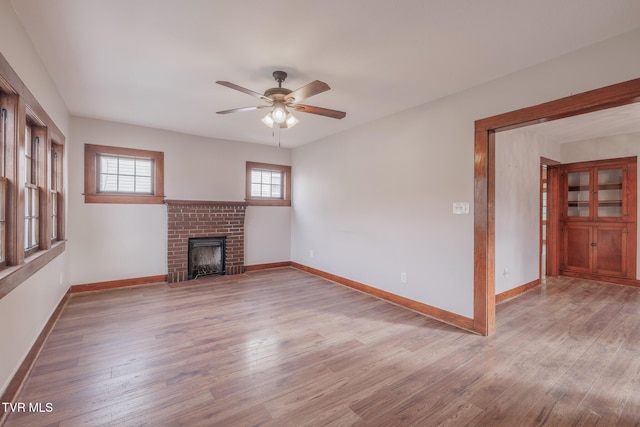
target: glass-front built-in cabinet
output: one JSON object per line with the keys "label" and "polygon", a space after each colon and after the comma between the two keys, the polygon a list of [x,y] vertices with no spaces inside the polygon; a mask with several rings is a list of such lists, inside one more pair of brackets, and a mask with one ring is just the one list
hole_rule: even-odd
{"label": "glass-front built-in cabinet", "polygon": [[636,243],[637,239],[636,226],[637,202],[637,157],[566,164],[558,167],[560,180],[560,272],[596,278],[617,277],[635,279],[636,271]]}
{"label": "glass-front built-in cabinet", "polygon": [[[566,180],[566,198],[565,205],[566,209],[564,214],[565,218],[584,219],[623,219],[630,216],[630,210],[635,210],[633,206],[629,206],[629,202],[632,197],[628,196],[631,169],[628,164],[616,164],[608,166],[594,166],[588,169],[583,169],[582,163],[577,165],[567,165],[561,176]],[[572,170],[575,166],[578,170]]]}

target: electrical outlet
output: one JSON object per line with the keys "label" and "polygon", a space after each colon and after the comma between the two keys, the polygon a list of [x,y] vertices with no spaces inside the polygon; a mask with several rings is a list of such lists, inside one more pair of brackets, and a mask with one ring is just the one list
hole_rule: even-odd
{"label": "electrical outlet", "polygon": [[401,283],[406,284],[408,280],[407,279],[407,274],[406,272],[402,272],[401,271],[400,276]]}
{"label": "electrical outlet", "polygon": [[309,254],[310,258],[313,258],[314,256],[314,251],[312,248],[310,251],[309,249]]}

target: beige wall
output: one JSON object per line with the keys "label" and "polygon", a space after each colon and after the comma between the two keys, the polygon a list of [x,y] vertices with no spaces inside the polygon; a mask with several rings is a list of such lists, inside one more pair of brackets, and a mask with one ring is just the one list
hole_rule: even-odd
{"label": "beige wall", "polygon": [[[232,141],[216,140],[137,126],[77,117],[71,117],[71,137],[74,142],[70,155],[70,163],[77,166],[70,169],[69,221],[68,236],[70,242],[71,284],[80,284],[167,274],[167,213],[165,205],[85,204],[83,196],[83,162],[84,144],[110,145],[159,151],[164,152],[165,166],[165,193],[167,199],[224,201],[245,201],[245,164],[246,160],[290,165],[290,149]],[[290,207],[254,207],[247,208],[245,227],[245,264],[288,261],[290,257]]]}
{"label": "beige wall", "polygon": [[540,237],[540,157],[560,160],[560,145],[533,133],[527,127],[496,133],[495,215],[495,290],[497,294],[539,279]]}
{"label": "beige wall", "polygon": [[[54,260],[0,300],[0,387],[0,394],[4,391],[8,383],[33,344],[35,340],[69,287],[68,250]],[[40,60],[23,28],[14,13],[9,0],[0,0],[0,51],[11,66],[62,132],[68,137],[68,127],[69,115],[65,105]]]}
{"label": "beige wall", "polygon": [[[433,306],[469,317],[473,317],[473,215],[452,215],[452,202],[470,202],[473,210],[474,121],[483,118],[639,77],[640,63],[637,47],[640,43],[640,31],[635,31],[480,86],[293,150],[295,204],[292,219],[292,260]],[[408,283],[401,283],[400,272],[407,272]]]}

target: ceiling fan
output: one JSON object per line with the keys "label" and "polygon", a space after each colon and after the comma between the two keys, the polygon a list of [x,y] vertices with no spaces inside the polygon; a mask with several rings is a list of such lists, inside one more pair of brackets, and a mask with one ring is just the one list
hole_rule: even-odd
{"label": "ceiling fan", "polygon": [[288,109],[295,111],[319,115],[336,119],[341,119],[345,117],[347,113],[341,111],[303,104],[299,104],[299,102],[310,97],[331,89],[326,83],[316,80],[300,88],[293,91],[281,86],[287,77],[287,73],[283,71],[274,71],[273,76],[279,87],[269,88],[262,94],[226,81],[216,81],[216,83],[261,99],[268,104],[262,105],[238,108],[220,111],[216,114],[224,114],[269,108],[272,110],[261,120],[269,127],[279,126],[281,128],[289,128],[295,125],[299,121],[291,113]]}

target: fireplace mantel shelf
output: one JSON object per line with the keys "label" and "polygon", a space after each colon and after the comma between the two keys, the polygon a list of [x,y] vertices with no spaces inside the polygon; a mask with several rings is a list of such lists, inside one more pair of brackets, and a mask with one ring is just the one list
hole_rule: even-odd
{"label": "fireplace mantel shelf", "polygon": [[195,200],[182,200],[168,199],[164,201],[166,205],[199,205],[222,206],[247,206],[247,202],[241,201],[217,201]]}

